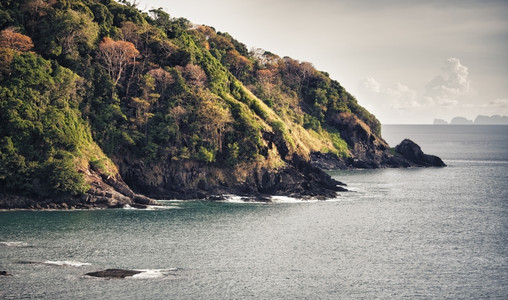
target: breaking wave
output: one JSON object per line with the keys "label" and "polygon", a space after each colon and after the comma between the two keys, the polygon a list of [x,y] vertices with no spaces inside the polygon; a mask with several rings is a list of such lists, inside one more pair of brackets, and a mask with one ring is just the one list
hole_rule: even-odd
{"label": "breaking wave", "polygon": [[135,270],[143,273],[136,274],[132,276],[132,278],[137,279],[155,279],[159,278],[172,277],[176,276],[173,272],[180,270],[176,268],[171,268],[173,269],[143,269]]}
{"label": "breaking wave", "polygon": [[64,266],[77,267],[88,266],[92,264],[83,262],[75,261],[53,261],[47,260],[49,261],[45,261],[42,263],[47,265]]}
{"label": "breaking wave", "polygon": [[13,247],[28,247],[29,245],[29,244],[25,242],[16,241],[12,242],[13,241],[9,242],[0,242],[0,246]]}

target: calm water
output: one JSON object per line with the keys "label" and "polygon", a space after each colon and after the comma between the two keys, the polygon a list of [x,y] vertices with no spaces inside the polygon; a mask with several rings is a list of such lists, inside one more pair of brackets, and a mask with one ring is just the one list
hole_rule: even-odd
{"label": "calm water", "polygon": [[[24,211],[0,212],[0,269],[12,273],[12,277],[0,277],[0,298],[12,299],[27,298],[68,299],[263,299],[442,298],[508,298],[508,126],[385,126],[382,133],[392,146],[408,136],[421,145],[424,151],[440,155],[449,166],[445,168],[336,171],[332,175],[347,183],[353,192],[342,193],[333,201],[296,202],[281,198],[274,204],[212,203],[200,202],[164,202],[164,209],[149,210],[53,211]],[[139,277],[107,280],[87,277],[85,273],[107,268],[121,268],[145,270]]]}

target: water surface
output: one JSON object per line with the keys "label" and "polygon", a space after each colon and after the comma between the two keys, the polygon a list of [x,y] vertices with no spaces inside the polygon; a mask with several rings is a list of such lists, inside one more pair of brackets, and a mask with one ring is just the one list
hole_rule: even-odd
{"label": "water surface", "polygon": [[[433,132],[437,127],[399,126],[384,127],[382,132],[391,145],[397,143],[404,137],[410,137],[422,146],[423,151],[442,156],[449,168],[426,168],[336,171],[330,174],[347,183],[352,192],[340,193],[336,199],[329,201],[279,201],[273,204],[250,203],[164,202],[164,209],[142,210],[50,211],[16,211],[0,212],[0,269],[10,272],[13,277],[0,277],[0,298],[13,299],[27,298],[174,299],[259,299],[442,298],[508,298],[508,221],[508,162],[506,148],[498,147],[494,155],[481,145],[506,145],[508,130],[475,133]],[[85,273],[109,268],[145,270],[141,275],[133,278],[108,280],[88,277]]]}

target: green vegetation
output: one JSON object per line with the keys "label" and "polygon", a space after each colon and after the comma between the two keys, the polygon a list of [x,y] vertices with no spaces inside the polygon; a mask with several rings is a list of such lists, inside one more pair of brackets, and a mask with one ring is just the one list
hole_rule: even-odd
{"label": "green vegetation", "polygon": [[262,50],[248,51],[246,46],[226,33],[216,32],[212,27],[192,25],[187,19],[175,18],[159,9],[144,13],[126,1],[100,0],[22,0],[18,1],[1,1],[0,6],[0,190],[41,197],[80,195],[89,188],[83,169],[89,167],[103,174],[114,175],[116,170],[107,156],[129,155],[148,163],[194,160],[206,164],[231,167],[251,162],[284,160],[284,157],[275,157],[265,133],[271,133],[291,151],[307,157],[310,151],[329,151],[344,157],[349,155],[348,146],[328,121],[335,113],[353,112],[379,135],[380,122],[357,103],[356,99],[325,73],[315,70],[311,64],[276,55]]}

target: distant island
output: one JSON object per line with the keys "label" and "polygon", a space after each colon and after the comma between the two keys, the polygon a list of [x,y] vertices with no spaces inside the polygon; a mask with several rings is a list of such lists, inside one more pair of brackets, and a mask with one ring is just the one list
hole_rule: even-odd
{"label": "distant island", "polygon": [[454,117],[449,123],[442,119],[434,119],[433,124],[436,125],[449,125],[447,124],[454,125],[508,125],[508,116],[493,115],[493,116],[478,115],[474,120],[470,120],[464,117]]}

